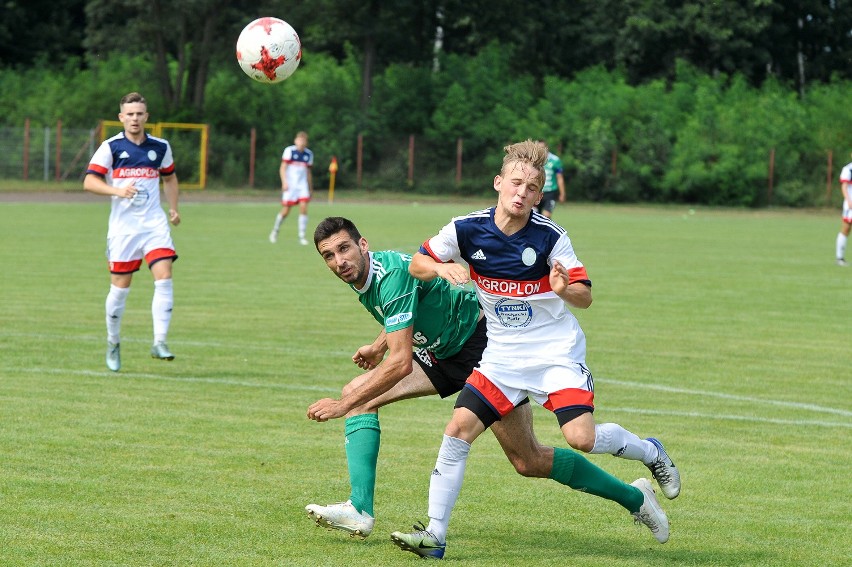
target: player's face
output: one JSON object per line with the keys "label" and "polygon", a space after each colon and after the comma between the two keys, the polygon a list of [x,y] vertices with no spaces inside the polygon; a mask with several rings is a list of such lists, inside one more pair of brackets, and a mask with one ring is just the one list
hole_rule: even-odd
{"label": "player's face", "polygon": [[299,136],[294,139],[294,145],[301,151],[305,149],[307,145],[307,137],[303,136]]}
{"label": "player's face", "polygon": [[367,264],[369,256],[367,240],[362,238],[356,243],[344,229],[337,233],[318,243],[317,249],[331,271],[344,282],[355,285],[358,289],[362,288],[366,282],[368,273]]}
{"label": "player's face", "polygon": [[513,218],[525,218],[529,216],[532,208],[538,204],[542,197],[541,188],[541,172],[537,169],[528,164],[520,162],[514,162],[506,165],[503,171],[494,180],[494,187],[498,194],[498,213]]}
{"label": "player's face", "polygon": [[127,103],[122,106],[121,111],[118,116],[123,125],[126,132],[131,135],[140,135],[143,131],[148,118],[147,108],[145,104],[140,102],[133,103]]}

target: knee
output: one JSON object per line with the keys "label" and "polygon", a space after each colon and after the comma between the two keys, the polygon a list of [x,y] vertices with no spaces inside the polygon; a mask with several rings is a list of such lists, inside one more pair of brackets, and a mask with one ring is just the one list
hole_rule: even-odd
{"label": "knee", "polygon": [[594,447],[595,443],[595,439],[594,430],[592,430],[590,435],[588,432],[575,433],[565,439],[573,449],[586,453],[590,453]]}
{"label": "knee", "polygon": [[526,477],[543,478],[549,477],[552,468],[553,460],[553,448],[538,445],[531,450],[523,454],[513,452],[507,453],[507,457],[519,475]]}

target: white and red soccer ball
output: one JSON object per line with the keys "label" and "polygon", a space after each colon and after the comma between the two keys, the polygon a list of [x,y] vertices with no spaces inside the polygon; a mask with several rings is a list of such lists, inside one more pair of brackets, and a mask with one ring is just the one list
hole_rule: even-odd
{"label": "white and red soccer ball", "polygon": [[262,17],[251,22],[241,31],[236,44],[236,57],[241,68],[251,78],[262,83],[275,83],[287,79],[297,68],[301,59],[301,43],[297,33],[286,21],[272,17]]}

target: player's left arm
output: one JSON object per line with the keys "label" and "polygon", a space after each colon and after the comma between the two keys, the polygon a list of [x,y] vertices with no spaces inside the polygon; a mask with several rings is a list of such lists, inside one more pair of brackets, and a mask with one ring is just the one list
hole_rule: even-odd
{"label": "player's left arm", "polygon": [[584,266],[577,257],[567,234],[562,234],[554,246],[549,258],[549,262],[551,266],[549,277],[551,288],[559,297],[569,305],[576,308],[585,309],[591,305],[592,299],[591,282]]}
{"label": "player's left arm", "polygon": [[556,294],[564,301],[571,306],[576,308],[585,309],[591,305],[592,301],[592,295],[590,283],[586,280],[576,280],[576,273],[572,274],[572,270],[567,269],[563,264],[558,261],[554,261],[549,275],[551,287]]}
{"label": "player's left arm", "polygon": [[176,226],[179,225],[181,220],[178,208],[179,192],[179,186],[177,177],[175,173],[162,176],[163,184],[163,191],[169,206],[169,219],[172,224]]}
{"label": "player's left arm", "polygon": [[556,177],[559,193],[559,202],[565,202],[566,198],[566,188],[563,173],[560,171],[556,173]]}

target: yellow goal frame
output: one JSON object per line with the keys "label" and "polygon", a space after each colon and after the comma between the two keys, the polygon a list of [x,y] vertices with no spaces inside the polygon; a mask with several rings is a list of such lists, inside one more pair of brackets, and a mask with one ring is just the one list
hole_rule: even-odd
{"label": "yellow goal frame", "polygon": [[[163,137],[163,130],[196,130],[200,133],[198,168],[198,182],[188,182],[180,181],[180,188],[185,189],[206,189],[206,184],[208,157],[209,124],[161,122],[162,123],[146,123],[146,131],[150,134],[157,137]],[[123,130],[123,125],[120,121],[108,120],[102,120],[100,124],[100,141],[106,140],[108,137]]]}

